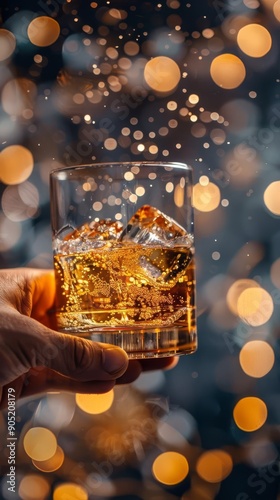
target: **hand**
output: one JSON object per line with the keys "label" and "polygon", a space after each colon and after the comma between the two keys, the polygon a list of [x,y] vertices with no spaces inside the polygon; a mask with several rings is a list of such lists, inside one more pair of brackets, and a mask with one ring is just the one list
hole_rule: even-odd
{"label": "hand", "polygon": [[48,312],[54,307],[55,291],[54,275],[51,271],[22,268],[14,269],[0,270],[0,407],[7,404],[7,388],[13,387],[17,398],[52,390],[91,393],[99,393],[106,392],[113,388],[116,382],[123,383],[131,382],[137,378],[142,370],[167,368],[175,364],[175,358],[169,358],[154,360],[133,361],[129,362],[126,353],[120,348],[107,344],[94,342],[71,335],[56,332],[53,328],[52,317]]}

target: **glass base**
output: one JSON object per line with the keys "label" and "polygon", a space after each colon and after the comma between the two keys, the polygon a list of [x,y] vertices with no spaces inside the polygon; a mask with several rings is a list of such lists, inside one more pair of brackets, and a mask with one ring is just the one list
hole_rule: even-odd
{"label": "glass base", "polygon": [[125,350],[128,355],[129,359],[140,359],[151,358],[168,357],[176,355],[183,355],[190,354],[196,351],[197,347],[197,337],[196,330],[189,331],[186,327],[174,326],[167,328],[157,328],[141,330],[133,329],[119,329],[115,328],[98,330],[92,329],[83,330],[79,332],[70,330],[66,328],[60,329],[61,332],[75,335],[93,341],[107,343],[120,347]]}

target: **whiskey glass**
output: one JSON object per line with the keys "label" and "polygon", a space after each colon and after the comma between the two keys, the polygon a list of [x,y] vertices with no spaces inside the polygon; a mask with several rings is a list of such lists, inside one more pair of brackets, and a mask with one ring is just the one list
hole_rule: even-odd
{"label": "whiskey glass", "polygon": [[195,267],[192,195],[192,168],[185,163],[137,161],[99,163],[62,168],[51,171],[50,180],[52,239],[56,286],[56,315],[58,330],[62,332],[77,335],[90,340],[109,343],[123,348],[131,359],[162,357],[193,353],[197,347],[195,303]]}

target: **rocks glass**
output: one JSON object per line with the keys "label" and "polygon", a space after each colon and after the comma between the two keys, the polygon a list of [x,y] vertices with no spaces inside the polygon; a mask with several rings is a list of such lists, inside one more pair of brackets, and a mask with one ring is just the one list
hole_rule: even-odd
{"label": "rocks glass", "polygon": [[197,346],[195,306],[195,271],[192,196],[192,169],[185,164],[172,162],[112,162],[61,168],[51,172],[51,211],[53,238],[54,265],[56,281],[56,316],[59,331],[80,336],[95,341],[110,343],[123,348],[130,358],[150,358],[192,353]]}

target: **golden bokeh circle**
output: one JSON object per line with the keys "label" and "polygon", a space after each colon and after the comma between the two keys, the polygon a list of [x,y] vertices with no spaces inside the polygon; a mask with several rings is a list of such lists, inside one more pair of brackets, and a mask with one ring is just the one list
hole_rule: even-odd
{"label": "golden bokeh circle", "polygon": [[48,480],[42,476],[38,474],[26,474],[21,480],[19,484],[18,491],[19,496],[23,500],[45,500],[49,494],[50,490],[50,486]]}
{"label": "golden bokeh circle", "polygon": [[23,444],[24,449],[27,455],[32,459],[38,461],[42,461],[50,459],[56,453],[57,447],[57,441],[55,436],[49,429],[42,427],[33,427],[27,431],[24,437]]}
{"label": "golden bokeh circle", "polygon": [[237,37],[237,43],[240,49],[247,55],[255,58],[262,57],[268,53],[272,45],[272,41],[271,36],[269,32],[265,27],[259,24],[253,23],[242,27],[239,31]]}
{"label": "golden bokeh circle", "polygon": [[222,88],[227,89],[234,89],[240,86],[244,80],[246,75],[246,70],[244,65],[240,58],[234,55],[229,53],[225,53],[218,56],[214,58],[210,66],[210,74],[215,84]]}
{"label": "golden bokeh circle", "polygon": [[253,288],[248,288],[243,291],[238,298],[237,303],[237,313],[240,318],[246,323],[252,326],[259,326],[264,324],[270,319],[272,315],[274,310],[274,306],[272,298],[270,294],[266,290],[261,287],[251,287]]}
{"label": "golden bokeh circle", "polygon": [[241,430],[248,432],[252,432],[257,430],[265,424],[267,417],[267,408],[265,402],[259,398],[255,397],[246,397],[239,400],[235,406],[233,412],[233,417],[236,424]]}
{"label": "golden bokeh circle", "polygon": [[34,165],[34,161],[33,156],[30,150],[23,146],[19,145],[11,145],[2,150],[0,154],[0,180],[4,183],[9,185],[18,184],[26,181],[31,174],[33,170]]}
{"label": "golden bokeh circle", "polygon": [[280,215],[280,198],[279,194],[280,190],[280,181],[274,181],[268,185],[264,192],[263,199],[264,199],[264,203],[268,210],[275,215]]}
{"label": "golden bokeh circle", "polygon": [[233,466],[233,462],[231,456],[226,451],[215,449],[204,452],[199,458],[196,465],[196,470],[199,476],[206,481],[210,483],[217,483],[223,480],[231,473]]}
{"label": "golden bokeh circle", "polygon": [[76,394],[76,403],[79,408],[83,411],[90,414],[99,414],[104,412],[108,410],[111,406],[113,402],[114,398],[114,391],[113,389],[108,392],[101,394]]}
{"label": "golden bokeh circle", "polygon": [[215,210],[219,206],[221,197],[220,190],[218,186],[211,182],[209,182],[205,185],[200,183],[195,184],[193,188],[193,206],[198,210],[204,212],[209,212]]}
{"label": "golden bokeh circle", "polygon": [[180,80],[181,74],[180,69],[177,63],[172,59],[168,57],[164,56],[157,56],[147,62],[144,69],[144,78],[146,82],[150,88],[157,92],[163,93],[167,93],[175,90]]}
{"label": "golden bokeh circle", "polygon": [[46,16],[39,16],[32,20],[28,26],[27,33],[28,37],[32,44],[40,47],[44,47],[52,45],[58,38],[60,34],[60,27],[58,22],[54,19],[50,17]]}
{"label": "golden bokeh circle", "polygon": [[39,470],[46,473],[53,472],[59,469],[62,465],[64,461],[64,453],[61,447],[57,446],[56,452],[53,456],[46,460],[40,461],[36,460],[32,460],[33,465]]}
{"label": "golden bokeh circle", "polygon": [[152,467],[152,471],[155,478],[160,482],[167,485],[173,485],[177,484],[181,482],[185,479],[189,472],[189,465],[187,459],[181,454],[177,452],[170,451],[160,454],[154,461]]}
{"label": "golden bokeh circle", "polygon": [[269,373],[272,368],[274,364],[275,358],[274,352],[272,348],[266,341],[260,340],[253,340],[246,343],[242,348],[240,352],[239,357],[240,364],[244,372],[248,375],[255,378],[260,378],[264,376]]}
{"label": "golden bokeh circle", "polygon": [[226,299],[227,305],[233,314],[238,315],[237,303],[240,296],[243,291],[249,288],[255,288],[259,286],[261,286],[255,280],[251,279],[237,279],[230,287],[226,295]]}
{"label": "golden bokeh circle", "polygon": [[86,490],[81,486],[75,483],[69,482],[70,483],[65,483],[58,485],[60,486],[55,487],[53,495],[53,500],[88,500],[88,494]]}

